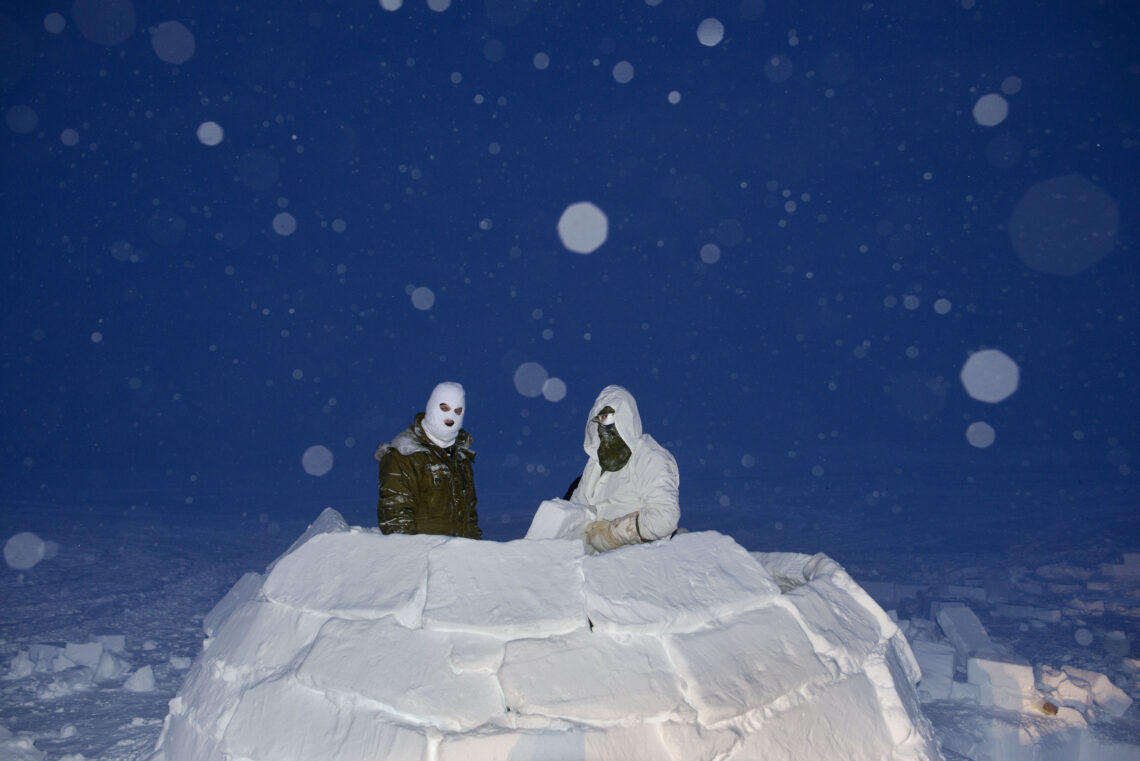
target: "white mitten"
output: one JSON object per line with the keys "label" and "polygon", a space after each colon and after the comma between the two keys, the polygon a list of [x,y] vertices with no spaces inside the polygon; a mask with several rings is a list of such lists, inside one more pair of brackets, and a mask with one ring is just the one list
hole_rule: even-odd
{"label": "white mitten", "polygon": [[586,526],[586,543],[597,552],[606,552],[628,544],[634,544],[643,542],[638,529],[638,512],[634,512],[609,521],[594,521]]}

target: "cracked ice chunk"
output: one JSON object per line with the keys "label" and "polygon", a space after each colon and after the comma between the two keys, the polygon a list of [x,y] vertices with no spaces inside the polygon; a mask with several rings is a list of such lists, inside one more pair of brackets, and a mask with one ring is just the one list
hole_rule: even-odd
{"label": "cracked ice chunk", "polygon": [[90,642],[82,644],[68,643],[64,649],[64,655],[75,664],[91,668],[95,668],[99,663],[103,650],[102,644],[98,642]]}
{"label": "cracked ice chunk", "polygon": [[155,679],[152,667],[148,665],[140,668],[129,677],[123,685],[123,689],[132,692],[152,692],[155,688]]}
{"label": "cracked ice chunk", "polygon": [[1066,665],[1061,669],[1072,678],[1082,679],[1090,685],[1092,697],[1095,704],[1114,716],[1122,716],[1132,704],[1132,698],[1122,690],[1114,685],[1104,674]]}
{"label": "cracked ice chunk", "polygon": [[132,665],[118,654],[108,651],[103,652],[95,669],[94,679],[97,681],[116,681],[130,672]]}
{"label": "cracked ice chunk", "polygon": [[1068,707],[1077,709],[1084,713],[1092,706],[1093,701],[1091,685],[1083,679],[1070,677],[1066,672],[1042,665],[1037,682],[1042,690],[1048,691],[1053,702]]}

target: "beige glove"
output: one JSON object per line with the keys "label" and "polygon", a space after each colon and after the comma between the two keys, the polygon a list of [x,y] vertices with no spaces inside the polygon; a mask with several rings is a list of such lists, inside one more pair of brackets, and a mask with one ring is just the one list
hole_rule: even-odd
{"label": "beige glove", "polygon": [[643,542],[638,529],[638,512],[634,512],[609,521],[595,521],[588,524],[585,531],[587,544],[598,552],[606,552],[628,544],[635,544]]}

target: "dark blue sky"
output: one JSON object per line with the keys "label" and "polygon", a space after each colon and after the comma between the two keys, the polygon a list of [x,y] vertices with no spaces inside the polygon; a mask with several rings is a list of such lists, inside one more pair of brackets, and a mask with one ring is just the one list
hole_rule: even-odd
{"label": "dark blue sky", "polygon": [[[1129,3],[855,2],[457,2],[440,12],[417,0],[389,13],[376,2],[135,3],[123,0],[80,0],[73,4],[6,3],[1,14],[4,231],[2,478],[12,488],[93,472],[108,480],[162,476],[299,489],[314,501],[360,500],[352,522],[367,522],[375,489],[373,447],[403,429],[441,379],[465,384],[483,511],[526,508],[561,492],[581,468],[584,415],[604,384],[625,384],[639,400],[646,429],[679,457],[684,499],[703,504],[745,482],[823,488],[834,475],[855,493],[870,493],[885,473],[920,494],[932,472],[957,485],[977,470],[1068,471],[1134,498],[1138,387],[1135,228],[1140,137],[1138,13]],[[970,399],[957,377],[970,352],[997,347],[1021,367],[1018,392],[996,405]],[[609,217],[607,242],[588,256],[567,251],[555,228],[564,208],[588,200]],[[533,361],[567,385],[560,402],[520,394],[514,372]],[[335,467],[320,479],[303,472],[301,453],[319,443],[333,452]],[[978,124],[974,104],[990,93],[1003,97],[1009,114],[994,127]],[[980,450],[964,434],[974,420],[993,426],[996,443]],[[723,22],[723,40],[702,46],[696,31],[706,17]],[[214,121],[225,130],[217,146],[198,139],[199,124]],[[431,289],[430,309],[413,304],[412,288]],[[296,222],[288,236],[273,227],[282,212]],[[618,63],[633,64],[632,80],[616,81]]]}

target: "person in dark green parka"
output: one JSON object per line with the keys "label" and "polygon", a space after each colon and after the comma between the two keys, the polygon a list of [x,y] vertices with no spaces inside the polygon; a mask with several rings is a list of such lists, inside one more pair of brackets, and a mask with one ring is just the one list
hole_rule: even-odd
{"label": "person in dark green parka", "polygon": [[472,437],[461,427],[465,408],[465,391],[459,383],[445,382],[435,387],[423,413],[417,414],[411,425],[392,440],[379,446],[374,455],[379,464],[378,522],[382,533],[437,534],[479,539],[483,535],[477,520],[475,488],[472,465],[475,455],[471,448]]}

